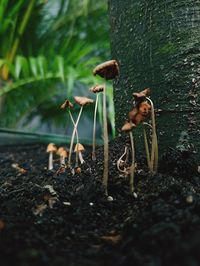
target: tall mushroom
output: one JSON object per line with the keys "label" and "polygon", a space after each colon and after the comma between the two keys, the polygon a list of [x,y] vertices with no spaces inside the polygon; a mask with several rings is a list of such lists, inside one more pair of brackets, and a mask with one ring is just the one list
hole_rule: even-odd
{"label": "tall mushroom", "polygon": [[68,161],[68,166],[71,167],[71,158],[73,146],[74,141],[75,133],[77,130],[78,125],[82,112],[84,106],[88,104],[90,104],[94,102],[95,101],[89,98],[85,97],[83,97],[75,96],[74,98],[75,102],[81,106],[76,122],[74,126],[74,128],[71,139],[69,154]]}
{"label": "tall mushroom", "polygon": [[96,160],[96,151],[95,153],[96,145],[96,119],[97,111],[99,96],[99,92],[103,92],[104,90],[104,85],[97,85],[90,88],[90,91],[96,94],[96,98],[95,107],[94,115],[93,132],[93,138],[92,159],[93,161]]}
{"label": "tall mushroom", "polygon": [[53,152],[54,154],[57,150],[57,149],[54,143],[49,143],[51,144],[48,144],[46,152],[49,153],[49,159],[48,170],[52,170],[53,168]]}
{"label": "tall mushroom", "polygon": [[133,128],[137,126],[136,125],[130,122],[126,122],[122,128],[121,130],[129,134],[130,139],[131,149],[132,161],[130,169],[130,189],[131,195],[132,193],[134,197],[137,197],[137,195],[134,191],[134,184],[135,168],[135,155],[134,140],[133,136],[132,131]]}
{"label": "tall mushroom", "polygon": [[[107,118],[106,98],[106,87],[104,84],[103,97],[103,129],[104,149],[104,161],[103,180],[103,184],[105,189],[105,193],[107,197],[108,195],[108,188],[107,190],[108,184],[108,164],[109,154],[108,137]],[[116,60],[110,60],[98,65],[94,68],[93,73],[94,75],[98,75],[105,79],[106,80],[110,80],[115,78],[119,73],[119,68],[118,64]]]}

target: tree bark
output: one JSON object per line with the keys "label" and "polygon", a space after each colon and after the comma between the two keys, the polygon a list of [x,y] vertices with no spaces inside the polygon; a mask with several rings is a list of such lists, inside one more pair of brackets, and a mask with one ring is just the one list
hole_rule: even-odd
{"label": "tree bark", "polygon": [[114,83],[114,99],[116,115],[116,131],[119,133],[122,126],[127,118],[127,113],[132,109],[132,93],[150,87],[152,92],[151,98],[154,102],[156,109],[162,109],[157,117],[159,147],[163,149],[169,146],[175,147],[182,133],[186,131],[194,145],[193,149],[199,158],[200,142],[200,95],[199,91],[200,81],[200,1],[198,0],[109,0],[110,29],[112,58],[118,60],[120,67],[120,74]]}

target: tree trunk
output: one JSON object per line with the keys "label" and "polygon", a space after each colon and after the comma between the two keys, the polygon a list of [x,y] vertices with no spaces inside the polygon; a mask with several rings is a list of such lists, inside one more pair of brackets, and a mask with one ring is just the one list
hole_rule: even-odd
{"label": "tree trunk", "polygon": [[156,109],[162,109],[157,117],[159,147],[164,148],[170,146],[175,147],[182,133],[186,131],[194,145],[193,149],[199,157],[200,143],[200,95],[199,91],[200,81],[200,1],[198,0],[109,0],[109,10],[111,30],[111,42],[112,58],[117,59],[120,65],[120,73],[119,77],[114,84],[114,97],[116,116],[116,131],[119,132],[127,116],[128,111],[132,109],[132,93],[150,87],[152,92],[151,98],[154,102]]}

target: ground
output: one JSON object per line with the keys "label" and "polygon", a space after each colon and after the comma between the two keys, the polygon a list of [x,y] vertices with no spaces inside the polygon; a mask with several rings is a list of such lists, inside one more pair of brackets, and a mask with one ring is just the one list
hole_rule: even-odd
{"label": "ground", "polygon": [[137,155],[137,170],[135,182],[138,198],[130,197],[128,178],[120,175],[116,167],[116,162],[124,150],[124,139],[119,139],[110,142],[109,184],[109,193],[114,200],[110,201],[105,197],[101,182],[103,166],[102,161],[102,146],[97,151],[97,158],[96,162],[91,161],[89,152],[84,154],[86,163],[82,166],[81,173],[72,176],[70,172],[58,173],[59,165],[59,158],[54,156],[55,170],[47,171],[48,157],[45,151],[46,146],[40,144],[6,147],[1,148],[0,161],[0,251],[1,265],[71,265],[98,265],[183,265],[199,265],[200,261],[200,178],[197,170],[198,165],[192,155],[169,148],[160,158],[158,173],[154,176],[149,175],[143,158]]}

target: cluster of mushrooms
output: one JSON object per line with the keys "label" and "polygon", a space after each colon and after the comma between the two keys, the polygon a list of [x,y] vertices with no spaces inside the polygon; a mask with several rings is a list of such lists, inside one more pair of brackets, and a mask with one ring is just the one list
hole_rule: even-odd
{"label": "cluster of mushrooms", "polygon": [[[150,174],[155,174],[157,170],[158,164],[158,146],[156,130],[155,116],[155,112],[153,103],[151,99],[149,98],[150,94],[150,90],[151,89],[147,88],[142,91],[137,93],[133,93],[134,102],[134,106],[132,110],[128,114],[128,119],[125,123],[121,130],[129,134],[130,142],[131,155],[132,161],[131,166],[127,166],[129,147],[126,146],[124,152],[117,162],[117,167],[119,171],[125,175],[130,174],[130,191],[136,198],[137,196],[134,190],[134,184],[135,164],[136,166],[135,159],[135,151],[133,134],[132,129],[136,128],[138,125],[142,124],[143,127],[144,143],[146,153],[147,163],[149,170]],[[150,153],[146,129],[147,125],[151,130],[151,151]],[[144,121],[151,117],[151,124]],[[123,161],[124,156],[127,158]]]}
{"label": "cluster of mushrooms", "polygon": [[[134,142],[132,131],[132,129],[136,127],[140,124],[143,124],[144,130],[144,140],[148,166],[151,173],[155,172],[157,168],[158,149],[156,132],[155,121],[155,116],[153,103],[149,97],[150,93],[150,89],[148,88],[138,93],[133,93],[134,100],[134,106],[128,115],[128,120],[122,128],[122,131],[129,133],[130,141],[130,147],[125,146],[125,151],[116,164],[119,171],[127,175],[130,175],[130,192],[136,197],[137,195],[134,190],[135,157]],[[49,152],[49,170],[53,170],[53,153],[57,153],[60,157],[60,165],[62,169],[69,168],[73,173],[80,172],[79,161],[82,165],[85,162],[82,155],[84,148],[79,142],[78,128],[78,124],[80,120],[83,109],[86,105],[94,103],[94,100],[86,97],[74,96],[74,102],[80,106],[78,117],[75,121],[70,110],[75,106],[68,99],[61,105],[61,109],[67,110],[74,128],[73,129],[69,151],[62,147],[61,146],[58,150],[54,144],[50,143],[47,148],[47,152]],[[105,195],[111,199],[112,197],[108,196],[108,177],[109,171],[108,167],[109,155],[108,134],[107,119],[106,96],[106,86],[105,83],[100,85],[96,85],[89,89],[91,92],[96,94],[94,113],[93,134],[92,160],[96,161],[96,120],[99,97],[99,93],[103,93],[103,130],[104,152],[104,158],[102,184],[105,190]],[[98,75],[106,80],[111,80],[116,78],[119,74],[119,67],[116,60],[109,60],[95,67],[93,71],[93,75]],[[146,131],[145,127],[146,125],[150,127],[152,132],[151,149],[151,153],[150,155]],[[76,154],[75,164],[73,165],[71,161],[75,136],[76,138],[76,144],[74,150]],[[128,160],[129,149],[131,152],[132,163],[130,167],[125,167]],[[146,118],[151,117],[151,124],[145,123]],[[124,156],[126,156],[126,161],[122,160]]]}

